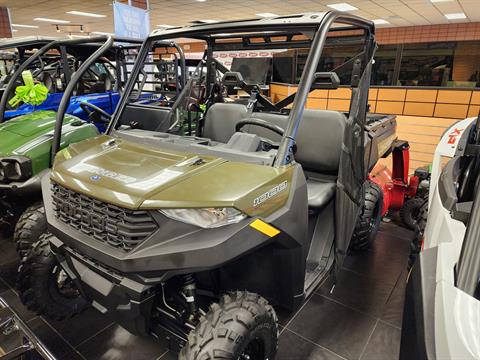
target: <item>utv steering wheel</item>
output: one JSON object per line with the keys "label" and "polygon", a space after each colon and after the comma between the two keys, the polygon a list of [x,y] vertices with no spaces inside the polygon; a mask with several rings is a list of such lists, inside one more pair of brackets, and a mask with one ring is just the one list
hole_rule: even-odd
{"label": "utv steering wheel", "polygon": [[235,131],[240,132],[242,128],[246,125],[252,125],[262,127],[267,129],[281,136],[283,136],[284,132],[284,129],[279,126],[270,123],[264,120],[255,118],[250,118],[248,119],[242,120],[237,123],[235,127]]}
{"label": "utv steering wheel", "polygon": [[[242,120],[237,123],[235,127],[235,132],[240,132],[242,128],[246,125],[252,125],[262,127],[271,131],[281,136],[284,134],[284,129],[279,126],[270,123],[264,120],[256,118],[251,118]],[[279,143],[278,143],[266,138],[260,137],[260,145],[259,149],[263,151],[269,151],[272,149],[279,149]]]}
{"label": "utv steering wheel", "polygon": [[109,123],[110,119],[111,119],[111,115],[106,112],[102,109],[95,105],[91,104],[87,102],[81,102],[80,105],[81,109],[86,113],[90,122],[98,122]]}

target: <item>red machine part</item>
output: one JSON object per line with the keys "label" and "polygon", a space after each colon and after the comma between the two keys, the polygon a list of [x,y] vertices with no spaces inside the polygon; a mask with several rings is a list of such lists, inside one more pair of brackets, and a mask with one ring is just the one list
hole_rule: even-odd
{"label": "red machine part", "polygon": [[384,197],[383,217],[389,209],[398,210],[403,206],[406,198],[414,197],[417,192],[419,184],[419,178],[414,175],[408,178],[409,162],[409,145],[407,141],[402,141],[398,140],[393,144],[392,157],[392,172],[387,166],[378,164],[372,170],[369,175],[369,179],[381,187]]}

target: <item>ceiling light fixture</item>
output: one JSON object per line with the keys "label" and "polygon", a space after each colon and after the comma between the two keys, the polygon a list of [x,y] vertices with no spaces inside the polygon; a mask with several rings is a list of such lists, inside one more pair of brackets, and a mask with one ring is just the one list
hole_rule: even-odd
{"label": "ceiling light fixture", "polygon": [[67,20],[65,20],[53,19],[40,17],[36,17],[38,18],[34,18],[33,20],[38,21],[48,22],[52,23],[67,24],[71,22]]}
{"label": "ceiling light fixture", "polygon": [[335,3],[337,4],[332,4],[326,5],[329,7],[335,9],[335,10],[344,12],[349,11],[354,11],[359,9],[347,3]]}
{"label": "ceiling light fixture", "polygon": [[462,12],[460,13],[455,13],[445,14],[445,17],[450,20],[462,19],[466,19],[466,15]]}
{"label": "ceiling light fixture", "polygon": [[278,15],[273,13],[267,12],[263,13],[257,13],[256,16],[264,18],[276,17],[280,16]]}
{"label": "ceiling light fixture", "polygon": [[86,12],[76,11],[67,11],[69,12],[65,12],[68,14],[82,16],[98,18],[104,18],[107,16],[105,15],[99,14]]}
{"label": "ceiling light fixture", "polygon": [[219,22],[218,20],[207,19],[205,20],[198,20],[202,23],[211,24]]}
{"label": "ceiling light fixture", "polygon": [[94,31],[89,34],[102,35],[106,35],[108,36],[113,35],[115,34],[108,32]]}
{"label": "ceiling light fixture", "polygon": [[390,22],[384,19],[375,19],[371,21],[376,25],[381,25],[390,24]]}
{"label": "ceiling light fixture", "polygon": [[157,25],[157,27],[167,29],[171,28],[175,28],[176,26],[165,24],[161,24]]}
{"label": "ceiling light fixture", "polygon": [[87,35],[83,35],[71,34],[70,32],[69,37],[72,38],[89,38],[89,36]]}
{"label": "ceiling light fixture", "polygon": [[195,0],[198,2],[205,2],[208,0]]}
{"label": "ceiling light fixture", "polygon": [[11,24],[11,26],[21,28],[39,28],[39,26],[34,25],[18,24]]}

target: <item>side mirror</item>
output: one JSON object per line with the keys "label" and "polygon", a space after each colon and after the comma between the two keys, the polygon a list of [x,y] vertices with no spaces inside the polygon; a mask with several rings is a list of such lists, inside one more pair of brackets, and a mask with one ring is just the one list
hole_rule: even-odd
{"label": "side mirror", "polygon": [[340,84],[340,80],[337,74],[333,72],[319,72],[315,73],[314,78],[311,89],[338,89],[338,88]]}
{"label": "side mirror", "polygon": [[243,85],[244,81],[243,77],[240,72],[226,72],[223,77],[222,81],[225,86],[229,86],[240,87]]}

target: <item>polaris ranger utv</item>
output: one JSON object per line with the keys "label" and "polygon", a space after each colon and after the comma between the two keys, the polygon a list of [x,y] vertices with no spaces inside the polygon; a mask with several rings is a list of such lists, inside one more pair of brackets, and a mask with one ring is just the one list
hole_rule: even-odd
{"label": "polaris ranger utv", "polygon": [[[30,310],[58,319],[72,317],[90,304],[134,334],[167,337],[182,359],[274,359],[277,347],[278,325],[273,305],[295,310],[345,257],[364,197],[363,190],[368,172],[382,155],[389,152],[395,136],[395,118],[375,116],[366,127],[368,95],[373,57],[376,46],[373,22],[343,13],[329,12],[193,26],[152,32],[143,45],[121,100],[105,135],[71,145],[59,152],[59,130],[55,133],[52,150],[55,161],[50,174],[43,178],[42,186],[49,230],[22,261],[19,271],[18,287],[22,301]],[[188,38],[205,42],[206,84],[206,113],[195,128],[197,134],[177,135],[195,102],[190,95],[202,79],[192,77],[178,97],[158,99],[154,91],[149,102],[138,101],[137,94],[143,90],[145,64],[151,61],[158,43],[177,38]],[[246,83],[239,72],[225,72],[221,85],[212,82],[216,73],[213,59],[214,53],[229,50],[272,49],[306,49],[310,49],[296,93],[275,104],[257,85]],[[336,89],[341,84],[350,85],[352,97],[349,113],[305,109],[308,94],[315,89]],[[322,51],[327,47],[353,46],[360,50],[351,57],[344,58],[335,71],[322,71]],[[243,91],[247,96],[227,96],[224,90],[227,86]],[[57,131],[64,118],[59,111],[57,115]]]}
{"label": "polaris ranger utv", "polygon": [[[5,112],[8,101],[23,71],[38,62],[45,63],[44,55],[55,49],[59,49],[66,59],[57,65],[67,72],[58,72],[58,78],[64,78],[68,80],[66,84],[68,90],[61,94],[65,100],[67,115],[63,124],[62,147],[74,142],[99,135],[100,131],[108,124],[110,115],[115,109],[119,98],[119,94],[127,80],[125,60],[131,50],[137,52],[140,46],[140,41],[123,39],[122,43],[114,45],[114,40],[106,37],[99,37],[87,39],[60,40],[49,43],[23,62],[13,74],[0,103],[0,120]],[[56,112],[38,110],[0,124],[0,199],[0,229],[9,231],[13,229],[23,211],[28,208],[18,225],[15,237],[21,251],[25,250],[33,237],[37,237],[47,228],[41,198],[40,177],[50,166],[51,143],[54,129]],[[97,78],[96,83],[91,71],[99,71],[106,61],[116,62],[116,72],[107,76],[114,76],[115,82],[101,83]],[[77,63],[81,60],[81,65],[75,66],[76,74],[71,74],[68,66],[73,58],[71,54],[76,54]],[[104,67],[104,73],[109,71]],[[50,94],[55,97],[60,94]],[[58,108],[58,101],[54,109]]]}

